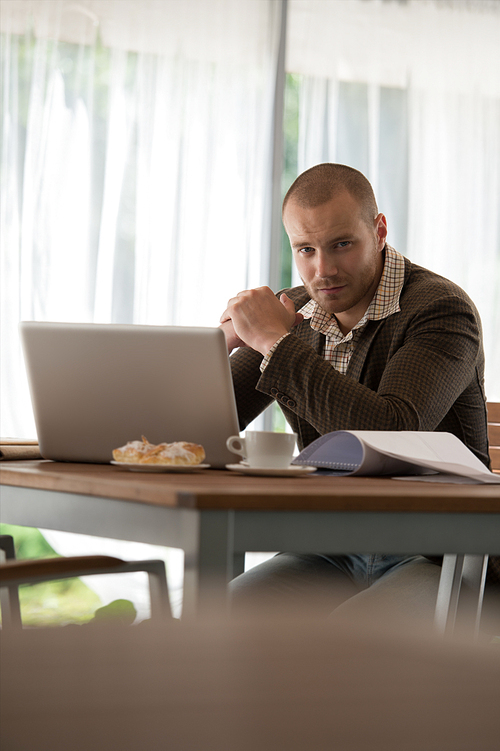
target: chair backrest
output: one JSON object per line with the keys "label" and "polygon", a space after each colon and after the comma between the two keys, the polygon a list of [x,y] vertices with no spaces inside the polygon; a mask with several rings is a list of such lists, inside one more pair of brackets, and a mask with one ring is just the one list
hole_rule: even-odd
{"label": "chair backrest", "polygon": [[487,402],[488,426],[489,450],[491,460],[492,470],[500,472],[500,402]]}

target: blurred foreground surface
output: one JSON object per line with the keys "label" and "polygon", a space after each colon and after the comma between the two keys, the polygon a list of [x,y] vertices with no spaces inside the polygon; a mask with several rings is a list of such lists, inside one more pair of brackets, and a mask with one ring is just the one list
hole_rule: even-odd
{"label": "blurred foreground surface", "polygon": [[500,646],[473,647],[397,629],[385,633],[356,624],[303,621],[223,620],[214,618],[198,622],[175,621],[159,626],[148,621],[132,627],[102,626],[26,630],[2,635],[1,655],[0,746],[3,751],[24,751],[33,747],[40,751],[87,751],[91,748],[125,751],[168,749],[172,751],[295,751],[331,749],[342,751],[497,751],[500,734]]}

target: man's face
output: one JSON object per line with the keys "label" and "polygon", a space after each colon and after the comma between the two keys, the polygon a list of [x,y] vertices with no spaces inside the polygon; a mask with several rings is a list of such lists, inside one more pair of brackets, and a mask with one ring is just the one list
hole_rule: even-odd
{"label": "man's face", "polygon": [[377,288],[383,269],[383,250],[387,233],[385,217],[380,213],[370,226],[364,221],[358,202],[345,190],[322,205],[312,208],[302,208],[291,199],[287,205],[283,219],[299,274],[309,294],[325,311],[335,314],[337,318],[348,330],[358,322],[366,310]]}

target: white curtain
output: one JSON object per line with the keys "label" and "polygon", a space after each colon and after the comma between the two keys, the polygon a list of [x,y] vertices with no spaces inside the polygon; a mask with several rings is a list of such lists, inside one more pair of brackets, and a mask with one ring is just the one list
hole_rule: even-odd
{"label": "white curtain", "polygon": [[270,250],[270,205],[274,95],[281,6],[272,0],[89,0],[1,0],[3,101],[1,167],[2,316],[1,435],[35,435],[17,328],[19,319],[193,325],[216,325],[228,298],[241,289],[267,282]]}
{"label": "white curtain", "polygon": [[500,3],[479,0],[290,0],[287,57],[287,70],[300,76],[298,172],[324,160],[347,163],[363,171],[373,183],[381,211],[387,215],[390,242],[412,260],[454,280],[472,296],[482,316],[486,357],[486,393],[489,400],[500,400],[500,111]]}

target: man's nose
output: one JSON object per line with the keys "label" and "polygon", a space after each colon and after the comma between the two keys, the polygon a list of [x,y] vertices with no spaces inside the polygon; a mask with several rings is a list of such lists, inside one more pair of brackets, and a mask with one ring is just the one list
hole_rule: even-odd
{"label": "man's nose", "polygon": [[319,251],[316,255],[315,262],[316,260],[315,275],[319,278],[335,277],[338,273],[338,269],[333,259],[326,253]]}

